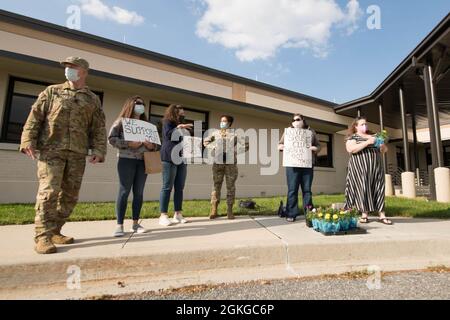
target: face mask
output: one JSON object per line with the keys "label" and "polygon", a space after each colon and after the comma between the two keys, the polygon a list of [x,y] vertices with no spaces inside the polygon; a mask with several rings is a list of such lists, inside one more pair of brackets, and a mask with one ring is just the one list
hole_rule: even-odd
{"label": "face mask", "polygon": [[302,128],[303,126],[303,121],[294,121],[292,124],[294,128]]}
{"label": "face mask", "polygon": [[79,78],[78,70],[72,68],[66,67],[65,70],[65,75],[67,80],[73,82],[78,81],[80,77]]}
{"label": "face mask", "polygon": [[220,127],[221,129],[225,129],[228,128],[228,123],[226,122],[220,122]]}
{"label": "face mask", "polygon": [[144,113],[145,111],[145,106],[142,104],[135,104],[134,109],[134,113],[138,115],[140,115]]}
{"label": "face mask", "polygon": [[184,122],[185,116],[184,115],[180,115],[179,118],[179,122],[182,123]]}
{"label": "face mask", "polygon": [[367,131],[367,125],[365,124],[360,126],[359,127],[359,131],[362,133],[366,133]]}

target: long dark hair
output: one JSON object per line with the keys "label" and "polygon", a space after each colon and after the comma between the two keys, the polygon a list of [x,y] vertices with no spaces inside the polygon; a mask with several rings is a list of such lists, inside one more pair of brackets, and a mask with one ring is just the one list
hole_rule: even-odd
{"label": "long dark hair", "polygon": [[[122,118],[131,118],[133,114],[136,101],[141,100],[145,106],[144,98],[143,100],[141,96],[136,95],[131,97],[126,100],[120,113],[117,120],[118,120]],[[144,112],[143,114],[141,114],[139,119],[144,121],[148,121],[146,116]]]}
{"label": "long dark hair", "polygon": [[180,124],[180,120],[179,113],[180,109],[184,109],[182,105],[175,104],[171,104],[166,110],[164,115],[163,120],[165,120],[175,124]]}

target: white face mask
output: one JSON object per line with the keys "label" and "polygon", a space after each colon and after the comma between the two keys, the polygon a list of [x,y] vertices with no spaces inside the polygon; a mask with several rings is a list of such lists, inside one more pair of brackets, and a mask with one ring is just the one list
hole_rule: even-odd
{"label": "white face mask", "polygon": [[303,121],[294,121],[292,124],[294,128],[302,128],[303,126]]}
{"label": "white face mask", "polygon": [[140,115],[144,113],[145,111],[145,106],[142,104],[135,104],[134,109],[134,113],[138,115]]}
{"label": "white face mask", "polygon": [[79,71],[73,68],[67,67],[65,69],[65,75],[67,80],[73,82],[75,82],[79,80],[80,78],[78,72]]}

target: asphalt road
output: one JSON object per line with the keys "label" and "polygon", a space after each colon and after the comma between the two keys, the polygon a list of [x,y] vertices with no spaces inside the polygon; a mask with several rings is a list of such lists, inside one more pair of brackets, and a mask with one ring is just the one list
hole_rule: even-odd
{"label": "asphalt road", "polygon": [[267,299],[292,299],[296,300],[313,299],[361,299],[365,300],[378,299],[386,300],[399,299],[441,299],[450,300],[450,270],[448,269],[437,271],[419,271],[383,274],[379,277],[372,277],[368,280],[369,275],[356,273],[339,276],[332,276],[308,278],[251,282],[238,284],[188,287],[158,292],[151,292],[112,297],[114,299],[165,300],[187,300],[246,299],[252,300]]}

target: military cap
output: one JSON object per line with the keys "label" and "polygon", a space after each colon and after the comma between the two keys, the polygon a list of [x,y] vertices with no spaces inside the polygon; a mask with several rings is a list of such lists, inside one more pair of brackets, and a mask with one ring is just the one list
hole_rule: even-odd
{"label": "military cap", "polygon": [[60,62],[61,64],[61,65],[65,66],[68,64],[70,64],[78,66],[83,68],[87,70],[89,69],[89,63],[84,59],[80,57],[76,57],[70,56],[72,57],[67,57],[64,61]]}

